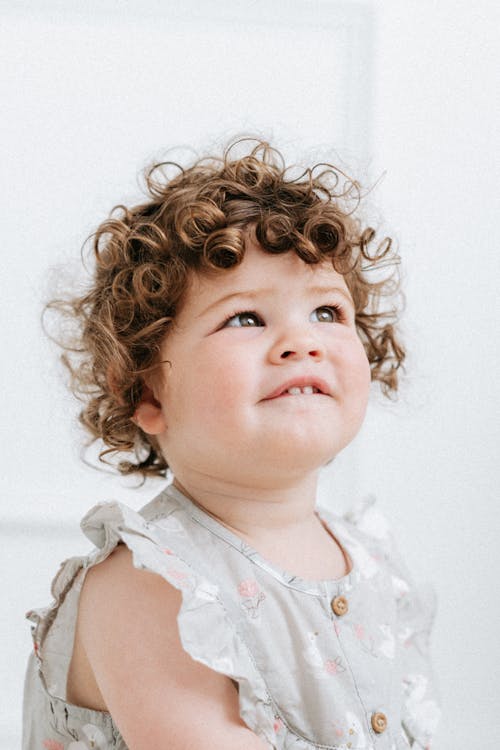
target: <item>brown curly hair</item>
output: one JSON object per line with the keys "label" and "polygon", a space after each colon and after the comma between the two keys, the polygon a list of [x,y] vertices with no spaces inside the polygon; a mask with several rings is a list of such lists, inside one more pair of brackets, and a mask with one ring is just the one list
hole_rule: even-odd
{"label": "brown curly hair", "polygon": [[[262,248],[269,253],[295,252],[305,263],[315,264],[328,259],[344,277],[354,300],[357,330],[370,363],[372,380],[379,381],[386,396],[397,392],[398,371],[406,356],[395,329],[402,298],[396,266],[398,260],[387,237],[369,253],[376,232],[370,227],[363,228],[354,214],[362,198],[359,185],[331,164],[319,164],[304,169],[294,178],[279,152],[263,140],[245,138],[232,142],[219,157],[205,157],[186,168],[169,161],[157,164],[145,172],[148,201],[132,207],[117,206],[90,238],[95,262],[92,281],[84,295],[51,301],[45,308],[56,311],[77,325],[56,340],[64,350],[62,360],[70,372],[72,392],[84,403],[79,419],[94,440],[101,438],[105,446],[99,455],[103,462],[108,454],[128,452],[131,459],[118,463],[119,472],[164,476],[168,465],[155,439],[142,432],[132,419],[142,393],[144,378],[158,363],[160,347],[181,304],[190,273],[220,272],[241,262],[245,252],[245,233],[250,227]],[[376,269],[387,266],[391,272],[381,278]],[[235,146],[247,149],[241,157],[234,154]],[[171,178],[166,175],[173,165],[179,172]]]}

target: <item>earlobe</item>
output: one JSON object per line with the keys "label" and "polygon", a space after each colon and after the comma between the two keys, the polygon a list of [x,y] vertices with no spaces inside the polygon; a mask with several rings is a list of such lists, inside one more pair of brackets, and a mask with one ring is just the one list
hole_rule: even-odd
{"label": "earlobe", "polygon": [[143,391],[141,399],[134,413],[133,421],[147,434],[156,435],[161,434],[166,428],[166,420],[161,403],[157,400],[151,388],[145,385]]}

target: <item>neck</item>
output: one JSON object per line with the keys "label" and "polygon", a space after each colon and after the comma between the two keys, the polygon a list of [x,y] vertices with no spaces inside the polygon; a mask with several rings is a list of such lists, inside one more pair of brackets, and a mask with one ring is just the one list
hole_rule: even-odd
{"label": "neck", "polygon": [[314,512],[316,499],[318,472],[315,472],[290,486],[270,487],[263,486],[258,488],[231,484],[213,477],[187,477],[177,474],[173,484],[196,504],[222,524],[251,543],[279,538],[291,538],[295,535],[303,534],[306,528],[316,527],[320,524]]}

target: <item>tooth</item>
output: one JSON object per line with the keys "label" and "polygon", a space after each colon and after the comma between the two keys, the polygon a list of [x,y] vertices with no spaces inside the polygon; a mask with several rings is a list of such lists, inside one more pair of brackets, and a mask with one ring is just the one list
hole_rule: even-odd
{"label": "tooth", "polygon": [[301,394],[301,389],[298,387],[292,387],[288,389],[288,393],[292,395],[297,395]]}
{"label": "tooth", "polygon": [[304,386],[302,390],[304,394],[312,394],[314,391],[313,387],[311,386]]}

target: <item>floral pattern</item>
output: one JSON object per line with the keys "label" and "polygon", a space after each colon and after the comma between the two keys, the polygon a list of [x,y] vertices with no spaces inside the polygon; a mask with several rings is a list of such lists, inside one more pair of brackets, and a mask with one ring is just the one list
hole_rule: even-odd
{"label": "floral pattern", "polygon": [[[105,559],[121,539],[133,552],[134,566],[157,573],[182,592],[182,606],[177,619],[183,647],[196,660],[231,678],[238,687],[241,719],[274,750],[311,750],[325,746],[343,750],[373,750],[377,746],[368,717],[374,705],[388,716],[387,748],[404,750],[411,746],[428,750],[440,715],[427,653],[432,613],[426,609],[398,556],[384,524],[374,521],[366,510],[349,522],[323,514],[353,562],[353,571],[339,582],[311,583],[276,568],[198,509],[193,509],[181,494],[169,488],[139,514],[118,503],[99,504],[83,519],[82,528],[97,546],[87,557],[66,560],[53,583],[54,603],[48,608],[30,611],[36,655],[30,656],[25,707],[27,750],[128,750],[110,716],[72,705],[69,725],[64,700],[50,701],[50,696],[64,694],[66,676],[62,665],[69,663],[73,641],[72,625],[81,571]],[[341,594],[350,606],[340,617],[332,611],[331,601]],[[39,679],[39,667],[43,670],[47,692]],[[50,732],[57,726],[57,738]]]}
{"label": "floral pattern", "polygon": [[64,745],[60,742],[59,741],[47,738],[43,740],[42,744],[44,749],[47,750],[64,750]]}
{"label": "floral pattern", "polygon": [[260,619],[260,607],[266,597],[265,593],[261,591],[257,582],[253,579],[245,579],[240,582],[238,586],[238,592],[241,599],[241,605],[247,615],[254,620]]}

